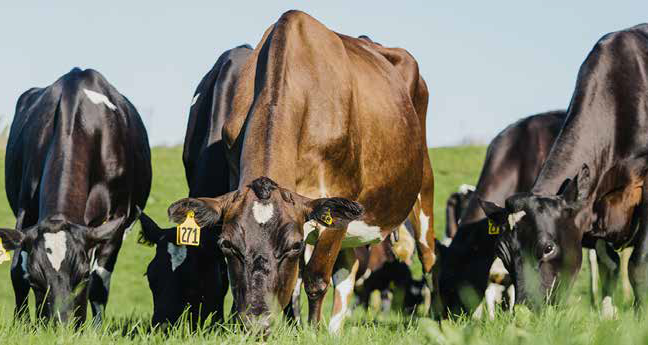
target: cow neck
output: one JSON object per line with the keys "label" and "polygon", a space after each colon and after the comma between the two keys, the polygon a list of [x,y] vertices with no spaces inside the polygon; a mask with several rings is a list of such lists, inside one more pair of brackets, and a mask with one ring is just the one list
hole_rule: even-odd
{"label": "cow neck", "polygon": [[83,133],[78,132],[73,134],[75,126],[75,115],[60,116],[69,112],[59,111],[50,143],[50,147],[44,165],[40,183],[39,208],[39,218],[42,219],[55,214],[64,214],[69,220],[79,224],[84,224],[84,214],[89,188],[88,184],[89,168],[94,159],[88,152],[91,142]]}
{"label": "cow neck", "polygon": [[298,153],[298,138],[299,134],[297,122],[297,116],[293,116],[290,111],[284,111],[278,107],[263,107],[265,111],[258,111],[251,114],[251,118],[246,127],[240,162],[240,171],[239,188],[246,186],[258,177],[265,176],[275,181],[280,186],[291,190],[295,190],[298,173],[296,164]]}
{"label": "cow neck", "polygon": [[[586,82],[582,82],[583,86],[577,84],[564,125],[549,154],[535,182],[531,192],[538,195],[555,195],[564,181],[575,177],[581,170],[583,164],[587,164],[590,171],[591,178],[596,182],[600,177],[614,162],[613,154],[614,150],[614,143],[613,132],[609,128],[615,128],[615,122],[614,109],[601,101],[608,97],[602,94],[610,92],[602,88],[601,83],[589,83],[594,85],[589,88]],[[589,190],[587,194],[594,195],[593,190]],[[591,188],[595,188],[597,183],[593,183]]]}

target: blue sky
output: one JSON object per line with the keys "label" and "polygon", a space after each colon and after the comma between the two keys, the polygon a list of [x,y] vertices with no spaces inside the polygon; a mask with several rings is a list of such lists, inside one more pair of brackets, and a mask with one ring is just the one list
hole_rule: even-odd
{"label": "blue sky", "polygon": [[191,96],[199,81],[223,51],[243,43],[257,44],[265,30],[287,9],[304,10],[335,31],[355,36],[366,34],[385,45],[406,48],[415,56],[430,90],[427,127],[428,143],[432,146],[452,145],[468,139],[487,141],[508,124],[523,116],[547,110],[564,108],[568,105],[579,66],[597,39],[605,33],[648,21],[648,1],[480,1],[471,3],[442,1],[212,1],[69,1],[64,2],[42,1],[3,1],[0,5],[0,113],[6,122],[12,117],[17,97],[29,87],[48,85],[75,66],[97,69],[136,105],[146,124],[152,144],[175,144],[183,141]]}

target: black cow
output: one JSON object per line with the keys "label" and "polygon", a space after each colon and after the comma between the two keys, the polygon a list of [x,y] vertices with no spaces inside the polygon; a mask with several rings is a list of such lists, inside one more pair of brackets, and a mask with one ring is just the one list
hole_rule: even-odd
{"label": "black cow", "polygon": [[[150,218],[143,214],[141,220],[144,238],[150,242],[157,244],[156,254],[148,267],[147,274],[154,301],[153,324],[175,323],[188,306],[191,325],[204,322],[211,313],[213,322],[224,321],[223,303],[228,287],[228,279],[224,258],[216,242],[217,237],[212,234],[219,229],[202,229],[206,235],[201,237],[200,247],[177,246],[175,228],[162,230]],[[232,94],[228,92],[235,86],[240,68],[253,50],[248,44],[227,51],[220,56],[214,66],[201,81],[196,90],[192,102],[184,146],[183,158],[190,197],[215,197],[230,192],[229,172],[220,131],[224,121],[229,115]]]}
{"label": "black cow", "polygon": [[581,66],[564,126],[529,193],[517,194],[506,199],[504,209],[491,202],[483,202],[484,209],[493,222],[509,230],[501,252],[508,257],[515,274],[516,288],[520,300],[531,301],[533,306],[545,301],[555,303],[561,300],[574,280],[581,266],[583,246],[592,248],[602,241],[619,248],[633,245],[634,251],[629,262],[629,274],[635,293],[635,306],[643,305],[648,293],[647,267],[648,255],[648,212],[646,174],[648,170],[648,80],[645,72],[648,68],[648,24],[643,24],[628,29],[607,34],[598,41]]}
{"label": "black cow", "polygon": [[[529,190],[543,162],[560,130],[565,117],[565,111],[553,111],[527,117],[516,122],[499,133],[489,145],[483,167],[474,193],[479,197],[500,202],[516,192]],[[489,283],[489,274],[494,258],[499,235],[489,235],[487,218],[480,208],[477,198],[472,197],[462,215],[458,230],[449,247],[438,245],[439,265],[439,291],[434,293],[433,302],[437,312],[445,316],[447,312],[458,313],[473,309],[480,302]],[[471,288],[474,293],[461,293]]]}
{"label": "black cow", "polygon": [[146,130],[134,106],[96,71],[75,68],[48,87],[30,89],[19,98],[7,145],[5,173],[6,192],[11,207],[17,219],[16,230],[0,229],[0,237],[5,247],[16,252],[11,266],[11,276],[15,294],[17,316],[28,315],[27,297],[31,286],[35,294],[39,317],[56,319],[65,321],[74,317],[79,322],[85,321],[87,301],[90,300],[95,321],[100,322],[107,303],[110,279],[125,232],[136,220],[148,197],[151,184],[151,169],[150,152]]}
{"label": "black cow", "polygon": [[458,191],[451,194],[446,203],[446,231],[444,243],[445,245],[449,245],[451,240],[457,233],[462,213],[468,206],[470,199],[474,193],[475,187],[467,184],[464,184],[459,187]]}

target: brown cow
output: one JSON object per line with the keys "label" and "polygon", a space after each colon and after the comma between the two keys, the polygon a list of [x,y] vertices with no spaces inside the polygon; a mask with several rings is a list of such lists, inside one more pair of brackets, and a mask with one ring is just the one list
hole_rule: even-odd
{"label": "brown cow", "polygon": [[[303,269],[303,278],[309,301],[309,320],[316,324],[320,321],[322,302],[332,277],[336,288],[337,312],[333,331],[340,328],[344,313],[339,313],[348,303],[358,265],[351,248],[381,241],[406,219],[417,198],[421,199],[422,210],[417,219],[420,226],[418,244],[425,271],[430,273],[434,260],[434,234],[432,230],[433,178],[425,137],[425,121],[428,93],[415,61],[405,50],[386,48],[365,40],[334,33],[304,12],[289,11],[268,29],[243,68],[235,89],[230,113],[223,126],[223,136],[235,190],[217,198],[185,198],[169,206],[169,215],[176,223],[184,220],[188,211],[194,211],[196,222],[203,227],[222,222],[219,244],[227,259],[230,282],[239,319],[249,326],[267,328],[277,312],[288,304],[298,275],[299,257],[306,241],[315,244],[313,255]],[[341,264],[333,276],[333,267],[339,252]]]}

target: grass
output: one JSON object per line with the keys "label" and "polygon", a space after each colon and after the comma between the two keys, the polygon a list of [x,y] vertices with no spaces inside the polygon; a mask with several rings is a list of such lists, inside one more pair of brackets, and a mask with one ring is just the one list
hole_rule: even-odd
{"label": "grass", "polygon": [[[414,318],[393,312],[385,314],[355,309],[340,336],[333,336],[324,331],[318,331],[308,327],[302,329],[280,324],[266,342],[281,344],[426,344],[575,344],[648,343],[648,329],[644,316],[636,317],[627,300],[621,303],[618,319],[603,320],[589,302],[587,275],[588,269],[585,262],[583,271],[568,303],[560,308],[547,308],[535,315],[522,308],[514,314],[499,312],[494,321],[480,321],[464,317],[446,321],[440,325],[427,318]],[[11,321],[14,302],[7,262],[0,266],[0,344],[164,344],[168,343],[199,344],[214,343],[235,344],[259,342],[257,338],[225,327],[216,331],[201,330],[192,334],[182,327],[173,330],[167,335],[157,332],[148,332],[152,309],[152,299],[144,273],[155,249],[135,244],[137,236],[133,233],[125,240],[112,281],[110,299],[107,310],[108,319],[100,329],[84,326],[79,332],[67,327],[39,326]],[[434,148],[430,152],[434,167],[436,184],[435,199],[435,230],[440,237],[443,233],[445,199],[463,183],[476,183],[485,153],[485,147]],[[181,159],[181,148],[154,148],[153,153],[154,185],[145,211],[164,226],[172,226],[166,220],[166,209],[169,203],[186,195],[187,191]],[[13,227],[15,221],[4,195],[0,200],[0,226]],[[332,294],[328,293],[324,316],[328,319]],[[416,275],[421,275],[418,263],[413,268]],[[4,164],[4,155],[0,152],[0,164]],[[4,174],[4,167],[0,167],[0,174]],[[0,175],[0,185],[5,179]],[[231,303],[229,296],[226,303]]]}

